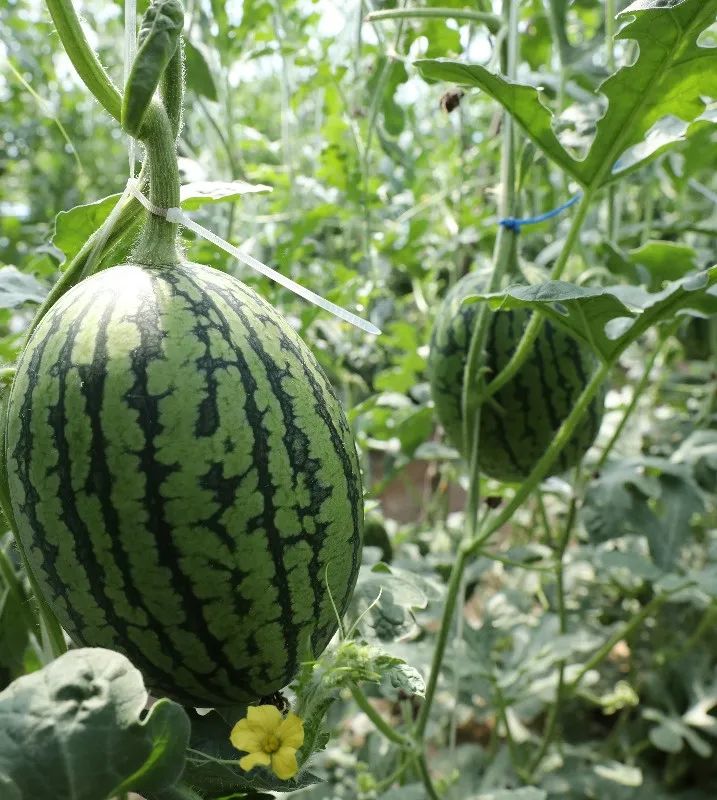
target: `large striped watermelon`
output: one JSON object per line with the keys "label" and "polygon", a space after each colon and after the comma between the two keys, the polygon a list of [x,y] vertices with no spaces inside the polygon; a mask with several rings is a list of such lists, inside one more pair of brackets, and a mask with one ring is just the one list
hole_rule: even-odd
{"label": "large striped watermelon", "polygon": [[[520,481],[527,477],[554,438],[556,432],[573,407],[597,366],[597,360],[591,350],[560,328],[546,322],[533,346],[533,350],[515,376],[482,407],[480,424],[479,467],[485,474],[503,481]],[[438,313],[433,331],[428,362],[429,377],[437,415],[453,445],[464,453],[461,405],[463,374],[478,308],[476,303],[462,304],[466,296],[483,290],[486,275],[473,272],[459,281],[447,295]],[[515,351],[531,313],[521,310],[491,312],[486,344],[486,365],[491,376],[500,372]],[[591,403],[589,410],[554,464],[550,474],[562,472],[577,463],[592,443],[600,427],[604,400],[604,390]]]}
{"label": "large striped watermelon", "polygon": [[170,267],[118,266],[87,279],[63,296],[42,320],[22,355],[9,400],[7,452],[11,497],[20,539],[41,588],[75,643],[119,649],[143,671],[150,687],[190,705],[223,705],[255,699],[287,685],[301,661],[321,653],[337,628],[336,610],[344,612],[358,575],[363,521],[362,494],[355,444],[340,404],[312,354],[277,311],[236,279],[203,266],[183,264]]}

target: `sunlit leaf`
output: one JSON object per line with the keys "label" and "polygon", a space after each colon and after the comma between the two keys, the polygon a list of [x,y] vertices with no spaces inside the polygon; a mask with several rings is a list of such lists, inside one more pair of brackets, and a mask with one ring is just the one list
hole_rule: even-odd
{"label": "sunlit leaf", "polygon": [[[634,63],[621,68],[600,85],[599,90],[608,100],[608,109],[598,122],[596,134],[588,153],[583,160],[572,157],[559,141],[552,127],[552,113],[542,102],[539,90],[534,87],[509,81],[479,65],[469,65],[447,60],[418,60],[416,65],[423,77],[480,88],[503,105],[515,118],[537,145],[566,172],[584,185],[594,187],[610,181],[638,167],[684,136],[689,124],[706,110],[705,97],[717,97],[717,49],[697,45],[700,34],[715,21],[717,0],[668,0],[659,3],[635,2],[619,15],[621,20],[628,20],[616,38],[633,40],[639,45],[639,54]],[[670,126],[664,120],[670,116],[682,123]],[[627,154],[629,148],[639,148]]]}

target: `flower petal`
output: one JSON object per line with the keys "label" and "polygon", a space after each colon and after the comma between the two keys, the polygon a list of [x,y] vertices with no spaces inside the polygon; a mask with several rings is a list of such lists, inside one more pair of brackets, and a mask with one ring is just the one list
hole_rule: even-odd
{"label": "flower petal", "polygon": [[265,733],[275,733],[282,720],[281,712],[275,706],[269,705],[264,705],[260,706],[249,706],[247,713],[247,719],[251,726],[259,729]]}
{"label": "flower petal", "polygon": [[298,767],[295,754],[296,750],[291,747],[281,747],[277,752],[272,755],[271,760],[271,766],[275,774],[282,780],[287,780],[295,775],[298,771]]}
{"label": "flower petal", "polygon": [[233,746],[238,750],[250,752],[260,751],[262,748],[262,740],[263,734],[251,726],[245,718],[235,724],[230,734],[230,740]]}
{"label": "flower petal", "polygon": [[271,758],[267,753],[261,752],[255,752],[243,757],[239,761],[239,765],[243,770],[248,771],[257,766],[269,766],[271,763]]}
{"label": "flower petal", "polygon": [[297,749],[303,745],[304,737],[303,723],[300,717],[290,712],[278,728],[277,733],[282,745],[292,748]]}

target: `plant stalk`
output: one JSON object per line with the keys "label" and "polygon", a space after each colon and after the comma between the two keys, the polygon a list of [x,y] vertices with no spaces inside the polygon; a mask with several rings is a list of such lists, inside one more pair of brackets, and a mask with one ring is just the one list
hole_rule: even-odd
{"label": "plant stalk", "polygon": [[633,390],[632,397],[610,439],[604,448],[594,468],[598,471],[603,467],[614,447],[621,437],[627,423],[637,407],[639,400],[650,381],[651,374],[656,361],[670,337],[683,321],[679,319],[666,328],[658,343],[648,360],[642,375],[639,381]]}
{"label": "plant stalk", "polygon": [[[177,161],[176,142],[170,117],[164,107],[154,100],[146,112],[139,138],[146,148],[147,162],[149,166],[149,200],[156,208],[165,209],[180,207],[180,181]],[[157,214],[149,213],[141,237],[132,256],[136,263],[155,266],[162,265],[172,265],[179,262],[179,252],[177,246],[178,226]]]}
{"label": "plant stalk", "polygon": [[610,637],[583,666],[573,680],[567,685],[566,690],[571,693],[575,691],[586,674],[593,669],[605,659],[617,643],[626,638],[645,620],[661,606],[671,595],[683,590],[687,585],[656,596],[625,624]]}
{"label": "plant stalk", "polygon": [[500,513],[485,522],[478,534],[473,540],[467,543],[467,550],[470,555],[476,553],[493,533],[510,519],[523,502],[534,490],[571,437],[577,424],[586,412],[590,404],[607,377],[612,366],[612,361],[600,365],[580,395],[575,405],[558,430],[553,440],[530,474],[520,486],[511,500]]}
{"label": "plant stalk", "polygon": [[351,692],[354,700],[363,713],[368,717],[376,728],[389,740],[405,749],[412,749],[413,747],[411,740],[394,730],[372,706],[363,692],[357,685],[351,686]]}
{"label": "plant stalk", "polygon": [[121,95],[102,66],[87,40],[71,0],[46,0],[46,4],[64,48],[78,74],[89,90],[114,119],[119,122],[121,118]]}
{"label": "plant stalk", "polygon": [[[531,351],[534,343],[544,323],[543,317],[538,313],[533,313],[524,331],[518,346],[510,359],[503,369],[486,387],[484,400],[490,398],[513,378],[520,368]],[[586,217],[592,198],[591,191],[586,191],[579,204],[570,228],[563,248],[551,272],[550,279],[557,280],[562,276],[573,248],[578,240],[579,234]]]}
{"label": "plant stalk", "polygon": [[448,19],[464,20],[485,25],[491,33],[497,33],[501,28],[503,23],[501,17],[490,13],[465,9],[438,7],[433,8],[391,9],[370,12],[363,20],[367,22],[377,22],[394,19]]}
{"label": "plant stalk", "polygon": [[[559,626],[560,634],[565,635],[568,631],[564,578],[564,557],[577,514],[577,492],[573,492],[571,499],[563,532],[555,552],[555,570]],[[557,723],[564,696],[565,674],[566,661],[562,659],[558,664],[558,678],[554,701],[549,710],[541,745],[528,770],[531,777],[540,765],[553,739],[557,727]]]}
{"label": "plant stalk", "polygon": [[[424,701],[417,720],[416,735],[418,739],[423,739],[428,721],[454,616],[468,554],[465,549],[465,542],[475,538],[478,527],[480,500],[480,482],[478,462],[481,405],[475,389],[479,384],[483,358],[483,349],[489,320],[487,307],[483,303],[477,313],[463,376],[462,395],[463,437],[469,462],[469,489],[466,507],[466,525],[463,542],[459,546],[449,580],[446,600],[434,653]],[[501,160],[501,191],[499,210],[500,216],[509,216],[515,203],[515,173],[514,122],[506,111],[503,116],[503,148]],[[503,0],[503,17],[508,33],[506,45],[502,58],[509,77],[514,77],[517,71],[518,51],[518,14],[519,0]],[[491,292],[498,287],[509,262],[515,233],[500,226],[496,240],[494,266],[489,285]]]}

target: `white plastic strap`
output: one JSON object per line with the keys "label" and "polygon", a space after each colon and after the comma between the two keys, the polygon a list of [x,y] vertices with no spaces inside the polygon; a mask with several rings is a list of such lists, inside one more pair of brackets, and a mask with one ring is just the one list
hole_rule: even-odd
{"label": "white plastic strap", "polygon": [[[183,225],[217,246],[243,263],[317,306],[364,331],[376,335],[382,333],[377,327],[304,287],[235,247],[204,227],[195,222],[179,208],[163,209],[152,204],[141,192],[135,176],[136,160],[136,144],[134,138],[130,136],[128,141],[129,167],[130,176],[123,195],[105,224],[105,235],[99,239],[90,256],[91,262],[104,244],[108,235],[128,196],[132,195],[153,215],[164,217],[170,222]],[[124,84],[126,85],[137,48],[136,9],[136,0],[124,0]]]}
{"label": "white plastic strap", "polygon": [[171,223],[180,224],[217,246],[243,263],[308,301],[341,319],[370,334],[378,335],[382,332],[376,326],[302,286],[279,272],[265,265],[252,256],[243,252],[206,228],[195,222],[179,208],[162,209],[151,203],[140,191],[136,179],[129,179],[127,186],[128,190],[151,214],[164,217]]}
{"label": "white plastic strap", "polygon": [[[136,54],[137,46],[137,17],[136,0],[125,0],[124,5],[124,54],[123,77],[124,86],[126,87],[133,62]],[[130,177],[134,178],[136,167],[136,143],[134,138],[128,135],[128,147],[129,167]]]}

